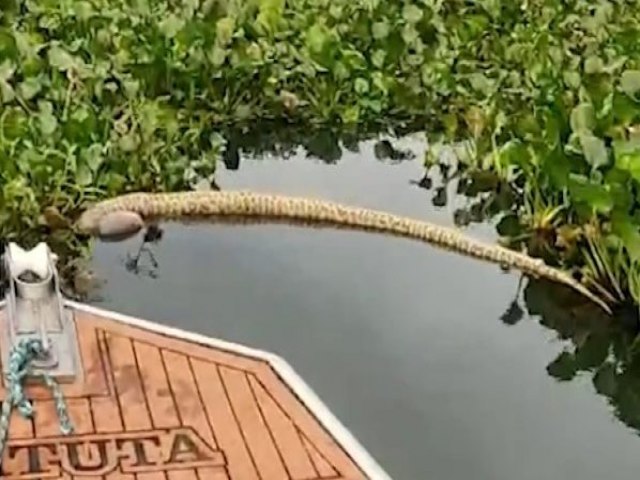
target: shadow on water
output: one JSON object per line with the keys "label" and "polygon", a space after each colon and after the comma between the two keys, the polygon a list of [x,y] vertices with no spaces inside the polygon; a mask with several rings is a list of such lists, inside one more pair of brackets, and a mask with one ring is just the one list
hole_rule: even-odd
{"label": "shadow on water", "polygon": [[[327,128],[319,128],[310,131],[307,126],[291,126],[279,129],[277,125],[265,124],[260,126],[252,127],[251,131],[235,129],[227,131],[224,134],[227,143],[222,160],[228,170],[234,171],[240,168],[241,158],[250,159],[261,158],[266,155],[286,160],[297,154],[302,148],[306,157],[320,160],[328,164],[335,164],[342,158],[345,151],[356,153],[360,152],[360,145],[364,140],[377,139],[374,148],[375,157],[379,160],[399,161],[413,159],[415,154],[410,150],[395,147],[391,138],[378,138],[382,132],[378,131],[342,130]],[[390,136],[399,137],[410,132],[414,129],[406,128],[387,132]]]}
{"label": "shadow on water", "polygon": [[[594,391],[606,398],[616,418],[640,434],[640,354],[640,343],[636,329],[619,323],[627,321],[623,317],[629,313],[623,312],[614,320],[596,314],[590,309],[576,306],[571,307],[567,297],[574,295],[570,292],[564,296],[555,285],[537,281],[529,282],[523,293],[524,304],[529,316],[538,318],[541,325],[557,333],[559,338],[566,341],[565,346],[551,362],[545,366],[547,374],[560,382],[568,382],[586,374],[592,383]],[[518,323],[523,317],[518,304],[514,301],[507,309],[502,319],[505,324],[512,326]]]}

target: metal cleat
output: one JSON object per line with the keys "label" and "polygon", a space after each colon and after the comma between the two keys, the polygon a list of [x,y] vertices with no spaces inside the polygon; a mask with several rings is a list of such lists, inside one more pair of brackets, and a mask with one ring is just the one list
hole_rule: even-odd
{"label": "metal cleat", "polygon": [[32,370],[34,374],[47,373],[60,382],[76,380],[80,368],[78,340],[74,326],[72,311],[66,307],[60,289],[60,282],[56,266],[57,256],[53,254],[46,243],[40,243],[31,250],[25,250],[14,243],[9,243],[3,257],[3,267],[7,283],[6,296],[7,315],[1,325],[2,332],[0,344],[4,374],[8,372],[8,356],[13,346],[23,339],[39,337],[46,352],[44,356],[34,361]]}

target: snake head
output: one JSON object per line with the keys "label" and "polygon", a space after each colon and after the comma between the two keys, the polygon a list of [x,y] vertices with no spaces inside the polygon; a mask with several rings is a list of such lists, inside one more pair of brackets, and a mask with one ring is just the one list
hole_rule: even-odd
{"label": "snake head", "polygon": [[90,208],[90,209],[83,212],[78,219],[75,224],[75,229],[80,233],[94,235],[99,232],[99,227],[100,219],[102,216],[101,212]]}
{"label": "snake head", "polygon": [[111,240],[120,240],[128,238],[138,233],[144,226],[144,220],[138,213],[126,210],[103,211],[95,209],[84,212],[80,217],[77,223],[77,227],[79,231]]}

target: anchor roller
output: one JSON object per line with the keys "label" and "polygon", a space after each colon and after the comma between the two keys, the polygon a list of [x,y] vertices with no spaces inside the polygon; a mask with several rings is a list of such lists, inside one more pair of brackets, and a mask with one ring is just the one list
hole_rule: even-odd
{"label": "anchor roller", "polygon": [[66,307],[60,288],[60,282],[56,266],[57,256],[53,254],[46,243],[40,243],[30,250],[25,250],[13,242],[8,244],[2,259],[2,266],[6,284],[5,296],[7,313],[1,326],[2,336],[0,343],[4,373],[8,373],[8,356],[11,348],[24,338],[39,338],[45,348],[45,354],[33,362],[33,374],[39,374],[46,372],[60,382],[76,380],[80,372],[79,361],[78,341],[74,325],[72,309]]}

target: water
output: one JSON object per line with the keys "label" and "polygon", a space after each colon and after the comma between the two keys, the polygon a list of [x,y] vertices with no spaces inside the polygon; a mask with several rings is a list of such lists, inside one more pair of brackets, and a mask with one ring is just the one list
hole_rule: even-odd
{"label": "water", "polygon": [[[572,381],[560,382],[547,372],[547,367],[563,350],[572,348],[571,341],[559,337],[612,341],[606,330],[593,337],[574,320],[543,303],[549,298],[546,290],[528,290],[532,303],[549,312],[546,319],[525,312],[522,320],[511,327],[499,320],[516,295],[519,275],[502,273],[498,267],[406,240],[370,234],[273,225],[241,226],[217,225],[167,226],[162,241],[150,247],[157,261],[156,278],[125,269],[125,257],[138,251],[140,238],[117,244],[98,244],[94,259],[95,271],[106,280],[99,306],[271,351],[285,357],[395,480],[448,480],[633,479],[640,468],[640,439],[632,428],[618,419],[605,397],[596,393],[590,372],[578,373]],[[451,225],[453,209],[465,202],[459,198],[438,209],[431,204],[432,194],[412,183],[423,175],[421,157],[397,162],[375,160],[372,142],[362,142],[359,153],[344,151],[339,161],[328,164],[299,152],[290,158],[241,158],[239,170],[220,169],[215,181],[224,189],[247,189],[313,196],[380,209]],[[493,239],[493,226],[476,224],[468,233],[484,239]],[[406,138],[402,144],[420,153],[421,138]],[[627,398],[625,411],[635,419],[638,409]],[[152,268],[147,257],[142,257],[140,265]],[[555,329],[542,327],[539,322],[554,323]]]}

